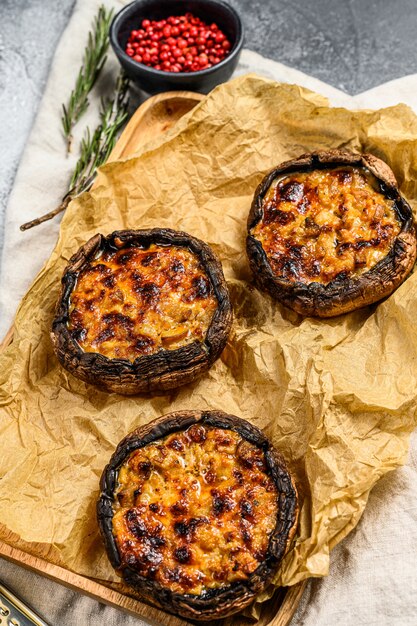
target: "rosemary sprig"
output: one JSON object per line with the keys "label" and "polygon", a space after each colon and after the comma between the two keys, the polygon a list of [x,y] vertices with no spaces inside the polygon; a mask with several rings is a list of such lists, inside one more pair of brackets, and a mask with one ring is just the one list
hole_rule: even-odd
{"label": "rosemary sprig", "polygon": [[67,141],[67,152],[70,152],[73,138],[72,131],[74,126],[81,116],[87,109],[89,105],[88,96],[96,81],[106,60],[106,55],[109,44],[109,40],[108,33],[111,20],[113,16],[113,9],[107,11],[105,7],[101,5],[95,18],[92,32],[90,31],[88,35],[88,41],[85,49],[81,67],[78,74],[74,88],[72,91],[67,105],[62,105],[63,110],[62,121],[63,131]]}
{"label": "rosemary sprig", "polygon": [[24,231],[51,219],[61,212],[65,210],[72,199],[91,188],[97,173],[97,168],[106,162],[115,144],[119,131],[128,117],[128,91],[129,81],[125,75],[120,74],[117,80],[113,99],[101,102],[100,123],[92,134],[88,128],[81,142],[80,151],[80,157],[77,163],[70,182],[68,191],[64,196],[61,203],[52,211],[21,226],[20,230]]}
{"label": "rosemary sprig", "polygon": [[81,153],[70,182],[70,194],[77,195],[89,189],[94,181],[97,168],[106,162],[115,144],[118,132],[128,117],[128,98],[127,94],[129,82],[126,76],[121,74],[117,80],[113,100],[102,101],[100,113],[100,123],[92,135],[88,128],[84,137],[81,142]]}

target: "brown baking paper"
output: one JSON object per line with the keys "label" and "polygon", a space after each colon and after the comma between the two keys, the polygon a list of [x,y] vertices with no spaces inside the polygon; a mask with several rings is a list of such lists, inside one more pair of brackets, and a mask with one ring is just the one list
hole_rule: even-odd
{"label": "brown baking paper", "polygon": [[[416,426],[417,365],[417,278],[414,274],[384,303],[329,320],[304,319],[253,288],[245,251],[246,219],[256,185],[274,165],[312,150],[343,147],[373,153],[389,163],[413,209],[417,209],[417,117],[404,105],[373,112],[329,108],[324,98],[296,86],[278,84],[252,75],[237,79],[214,90],[200,105],[138,156],[104,166],[94,190],[71,203],[63,219],[59,240],[51,257],[22,302],[17,315],[13,343],[0,360],[1,400],[0,511],[1,539],[91,578],[117,581],[104,553],[94,516],[100,474],[119,441],[134,428],[167,412],[183,409],[220,409],[249,420],[264,430],[282,452],[296,477],[302,503],[297,538],[275,578],[276,585],[291,585],[308,577],[328,574],[330,550],[355,527],[365,507],[370,490],[380,477],[405,462],[410,431]],[[229,286],[234,312],[233,330],[221,359],[199,381],[163,396],[126,397],[105,393],[76,379],[60,367],[52,351],[49,333],[63,268],[76,249],[96,232],[107,234],[115,229],[165,227],[182,229],[208,242],[220,257]]]}

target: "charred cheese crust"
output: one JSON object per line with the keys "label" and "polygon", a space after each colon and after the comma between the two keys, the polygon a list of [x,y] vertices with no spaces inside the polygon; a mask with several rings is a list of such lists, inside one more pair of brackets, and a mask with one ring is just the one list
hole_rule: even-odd
{"label": "charred cheese crust", "polygon": [[68,327],[72,337],[85,352],[95,352],[112,359],[125,359],[133,362],[137,357],[152,354],[162,349],[174,350],[194,341],[203,341],[218,303],[210,281],[196,256],[187,248],[153,244],[146,248],[134,247],[100,251],[96,258],[89,261],[80,273],[75,287],[71,294]]}
{"label": "charred cheese crust", "polygon": [[77,378],[110,391],[127,395],[169,390],[191,382],[209,369],[224,349],[232,323],[232,310],[227,285],[220,261],[206,243],[185,232],[162,228],[116,231],[105,236],[99,233],[90,238],[71,258],[63,273],[60,291],[51,330],[51,338],[55,354],[63,366]]}
{"label": "charred cheese crust", "polygon": [[99,497],[97,503],[97,519],[110,562],[126,583],[145,597],[165,610],[192,620],[207,621],[226,617],[244,609],[269,585],[292,541],[296,531],[299,510],[296,487],[283,458],[259,428],[243,419],[220,411],[187,410],[170,413],[139,427],[120,442],[101,476]]}
{"label": "charred cheese crust", "polygon": [[278,276],[292,282],[319,283],[326,285],[337,278],[347,278],[359,276],[372,268],[389,253],[401,229],[401,225],[394,207],[394,201],[384,196],[375,177],[364,169],[345,165],[329,169],[295,172],[277,177],[265,194],[262,205],[262,219],[250,230],[250,234],[261,243],[273,272]]}
{"label": "charred cheese crust", "polygon": [[221,588],[248,579],[265,558],[271,534],[276,527],[278,510],[278,492],[274,481],[267,471],[263,450],[246,440],[234,430],[194,424],[185,430],[170,434],[162,439],[132,452],[119,469],[112,528],[121,561],[121,568],[126,567],[176,593],[204,595],[205,591]]}

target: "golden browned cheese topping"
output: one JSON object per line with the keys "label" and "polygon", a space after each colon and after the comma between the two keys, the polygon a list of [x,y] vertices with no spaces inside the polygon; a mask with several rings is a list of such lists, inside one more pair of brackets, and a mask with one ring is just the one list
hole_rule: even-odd
{"label": "golden browned cheese topping", "polygon": [[401,227],[395,211],[393,201],[386,198],[379,190],[377,182],[371,174],[360,168],[348,167],[336,168],[289,174],[274,181],[263,200],[263,219],[251,230],[251,234],[260,241],[275,274],[291,281],[328,283],[336,278],[353,277],[368,271],[388,254]]}
{"label": "golden browned cheese topping", "polygon": [[122,358],[133,362],[138,357],[154,353],[161,349],[175,349],[197,340],[203,342],[218,303],[211,284],[197,257],[189,250],[181,247],[154,245],[146,249],[135,247],[105,251],[97,258],[89,262],[81,272],[70,299],[69,329],[73,337],[85,352],[96,352],[111,358]]}
{"label": "golden browned cheese topping", "polygon": [[123,563],[147,578],[152,579],[176,593],[201,595],[205,590],[219,588],[248,578],[265,558],[270,536],[276,525],[278,506],[277,490],[271,477],[266,473],[264,452],[244,439],[235,431],[195,424],[184,431],[175,433],[132,453],[119,472],[119,485],[113,520],[113,531]]}

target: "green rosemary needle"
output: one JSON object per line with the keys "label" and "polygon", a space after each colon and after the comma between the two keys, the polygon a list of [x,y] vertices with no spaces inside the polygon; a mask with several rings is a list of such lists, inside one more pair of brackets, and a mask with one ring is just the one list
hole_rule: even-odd
{"label": "green rosemary needle", "polygon": [[80,145],[80,156],[72,176],[68,190],[61,202],[53,211],[22,225],[20,229],[24,231],[51,219],[66,209],[72,199],[91,188],[97,173],[97,168],[106,162],[114,146],[120,130],[128,116],[128,91],[129,81],[125,75],[120,74],[116,83],[114,98],[101,102],[100,117],[100,122],[92,134],[88,127]]}
{"label": "green rosemary needle", "polygon": [[90,188],[95,177],[97,168],[106,162],[115,144],[118,133],[128,116],[128,89],[129,81],[124,74],[120,74],[117,80],[113,99],[101,102],[100,121],[92,136],[88,128],[84,137],[81,142],[80,156],[71,179],[69,194],[78,195]]}
{"label": "green rosemary needle", "polygon": [[73,128],[76,123],[89,106],[88,96],[96,81],[106,60],[106,55],[109,44],[109,39],[108,35],[110,23],[113,15],[113,9],[107,11],[105,7],[101,5],[94,20],[93,31],[88,33],[88,41],[85,49],[81,67],[77,77],[74,89],[72,91],[67,105],[62,105],[63,110],[62,123],[64,134],[67,141],[67,151],[70,151],[73,138],[72,133]]}

